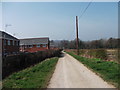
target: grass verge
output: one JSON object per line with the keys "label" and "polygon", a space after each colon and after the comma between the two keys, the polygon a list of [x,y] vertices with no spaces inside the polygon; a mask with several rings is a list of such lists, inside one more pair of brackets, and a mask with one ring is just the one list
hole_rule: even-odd
{"label": "grass verge", "polygon": [[76,55],[75,54],[71,52],[67,52],[67,53],[75,58],[81,62],[86,66],[91,69],[104,79],[106,81],[112,84],[116,87],[118,87],[119,86],[120,72],[119,70],[120,64],[113,62],[104,61],[99,59],[91,59],[83,57]]}
{"label": "grass verge", "polygon": [[46,88],[49,81],[53,73],[58,60],[58,59],[56,56],[55,58],[51,58],[44,61],[34,66],[30,67],[18,72],[14,73],[8,77],[3,80],[3,88]]}

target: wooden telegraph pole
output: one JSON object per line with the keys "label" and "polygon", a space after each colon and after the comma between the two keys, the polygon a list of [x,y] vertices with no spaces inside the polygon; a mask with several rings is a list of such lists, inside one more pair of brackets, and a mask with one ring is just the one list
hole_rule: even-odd
{"label": "wooden telegraph pole", "polygon": [[76,16],[76,43],[77,55],[79,55],[79,46],[78,33],[78,16]]}

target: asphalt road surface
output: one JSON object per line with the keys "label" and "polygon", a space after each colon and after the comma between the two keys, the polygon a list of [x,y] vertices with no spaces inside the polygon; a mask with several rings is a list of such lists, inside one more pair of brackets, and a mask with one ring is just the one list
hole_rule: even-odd
{"label": "asphalt road surface", "polygon": [[58,62],[54,73],[49,83],[48,88],[113,88],[115,87],[111,85],[106,82],[101,78],[93,72],[87,68],[81,63],[75,59],[71,56],[65,53],[63,53],[63,57],[60,58]]}

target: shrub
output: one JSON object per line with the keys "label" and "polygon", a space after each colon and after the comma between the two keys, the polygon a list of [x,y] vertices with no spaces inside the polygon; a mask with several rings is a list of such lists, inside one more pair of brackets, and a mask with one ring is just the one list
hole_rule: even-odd
{"label": "shrub", "polygon": [[104,49],[92,49],[88,50],[88,55],[95,57],[95,58],[106,59],[108,58],[107,53],[108,52]]}
{"label": "shrub", "polygon": [[82,55],[86,53],[86,50],[84,49],[80,49],[79,51],[79,55]]}
{"label": "shrub", "polygon": [[118,49],[117,51],[116,49],[115,56],[115,57],[118,63],[120,63],[120,49]]}
{"label": "shrub", "polygon": [[4,78],[12,73],[23,69],[30,66],[40,62],[46,59],[46,58],[55,57],[59,57],[61,53],[61,49],[56,49],[58,50],[51,50],[41,51],[33,53],[20,53],[19,55],[9,56],[5,57],[7,58],[3,58],[2,71],[3,71],[2,74],[3,78]]}

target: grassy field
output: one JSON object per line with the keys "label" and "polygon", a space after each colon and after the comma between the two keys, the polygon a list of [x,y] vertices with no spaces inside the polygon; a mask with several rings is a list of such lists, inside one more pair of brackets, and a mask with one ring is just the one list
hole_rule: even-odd
{"label": "grassy field", "polygon": [[120,64],[116,63],[117,62],[108,61],[104,61],[100,59],[95,59],[91,58],[93,59],[83,57],[76,55],[72,52],[66,52],[81,62],[86,66],[95,72],[100,76],[106,81],[112,84],[116,87],[118,87],[120,80],[119,81],[120,77],[120,71],[119,70]]}
{"label": "grassy field", "polygon": [[58,58],[52,58],[48,59],[36,65],[25,69],[19,72],[15,73],[14,73],[5,79],[3,81],[3,88],[46,88],[49,81],[54,71],[56,64],[58,60]]}
{"label": "grassy field", "polygon": [[[99,58],[103,60],[109,61],[113,61],[119,63],[120,63],[119,59],[120,53],[118,53],[118,49],[79,49],[79,55],[86,57],[95,58]],[[75,49],[66,49],[65,51],[69,52],[73,52],[73,53],[77,54],[77,50]]]}

